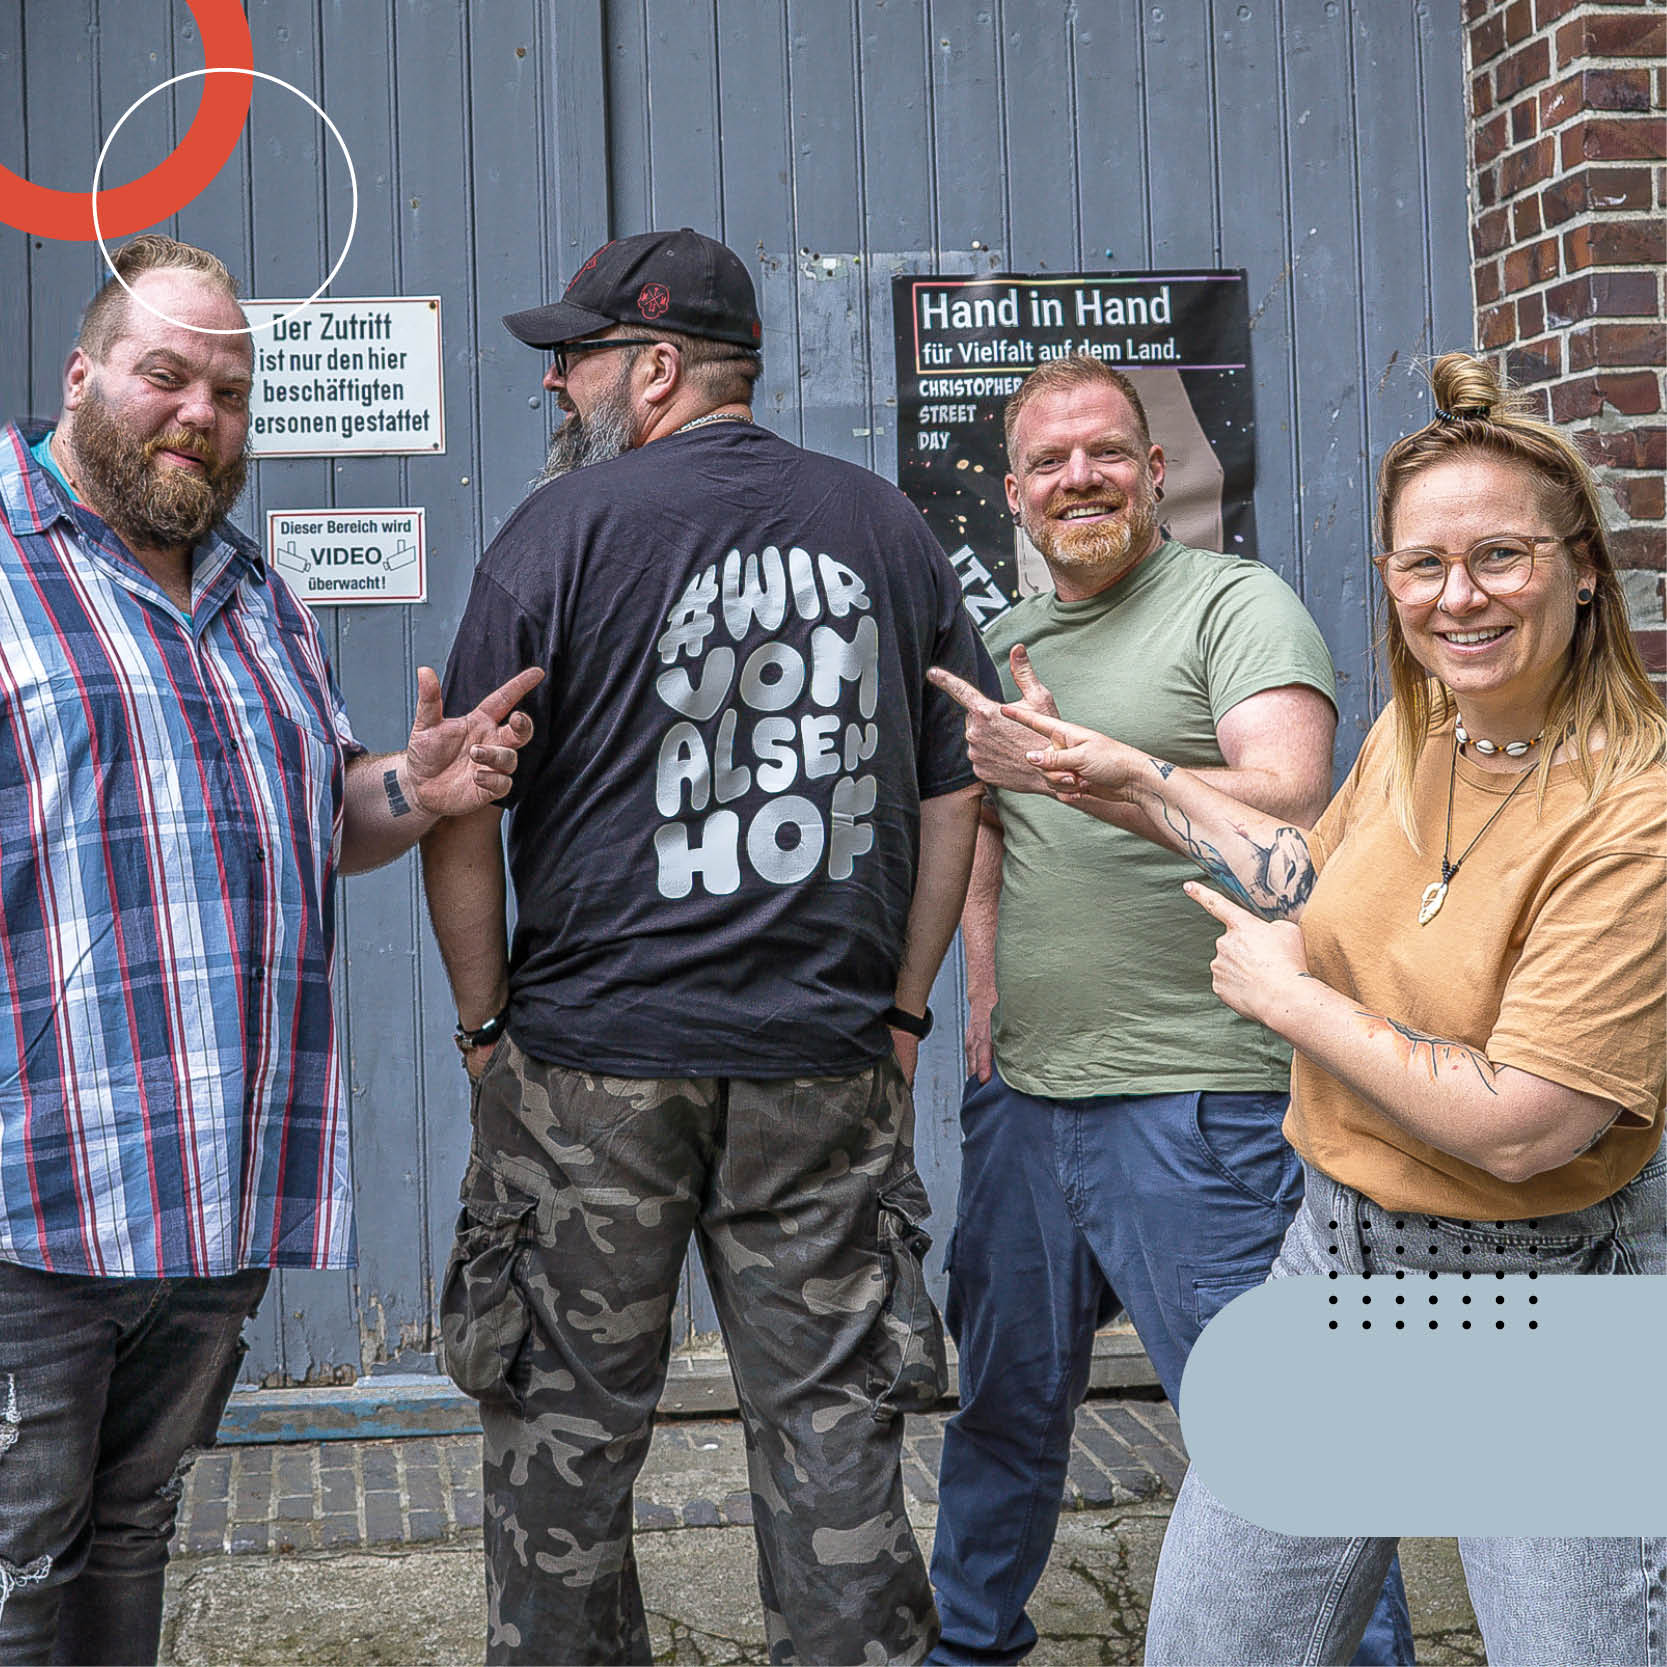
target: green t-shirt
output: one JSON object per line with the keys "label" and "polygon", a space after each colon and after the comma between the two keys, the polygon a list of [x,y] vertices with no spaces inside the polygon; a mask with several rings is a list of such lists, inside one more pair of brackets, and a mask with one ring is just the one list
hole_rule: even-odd
{"label": "green t-shirt", "polygon": [[[1198,871],[1191,861],[1044,796],[996,790],[1005,846],[996,951],[995,1057],[1003,1077],[1020,1091],[1057,1098],[1205,1090],[1278,1091],[1288,1085],[1290,1050],[1267,1030],[1232,1013],[1212,992],[1209,965],[1219,927],[1180,890]],[[1079,603],[1062,603],[1050,592],[1025,599],[990,627],[985,638],[1010,699],[1017,697],[1006,657],[1021,642],[1064,715],[1184,767],[1225,767],[1214,725],[1238,702],[1273,687],[1307,684],[1335,700],[1333,667],[1322,636],[1296,595],[1274,572],[1255,561],[1192,549],[1170,540],[1106,592]]]}

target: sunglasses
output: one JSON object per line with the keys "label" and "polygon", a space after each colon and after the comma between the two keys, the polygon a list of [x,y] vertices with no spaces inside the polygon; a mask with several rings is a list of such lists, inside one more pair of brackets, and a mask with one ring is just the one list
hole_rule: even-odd
{"label": "sunglasses", "polygon": [[553,364],[557,374],[564,378],[568,375],[570,358],[575,355],[606,349],[624,347],[644,347],[655,344],[652,339],[628,338],[603,338],[594,340],[583,340],[565,344],[552,349]]}

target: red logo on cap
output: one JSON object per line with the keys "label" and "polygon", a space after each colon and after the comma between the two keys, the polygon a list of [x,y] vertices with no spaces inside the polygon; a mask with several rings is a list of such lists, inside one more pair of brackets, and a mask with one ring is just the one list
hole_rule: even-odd
{"label": "red logo on cap", "polygon": [[649,283],[639,292],[638,303],[640,313],[644,318],[654,319],[663,315],[670,305],[671,297],[668,289],[661,283]]}

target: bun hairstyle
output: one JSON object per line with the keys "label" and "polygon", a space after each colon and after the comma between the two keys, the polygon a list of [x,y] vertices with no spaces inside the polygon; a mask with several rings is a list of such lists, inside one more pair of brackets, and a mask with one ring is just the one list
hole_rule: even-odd
{"label": "bun hairstyle", "polygon": [[[1407,482],[1428,467],[1475,457],[1518,466],[1534,478],[1545,529],[1563,541],[1564,557],[1590,573],[1591,601],[1578,607],[1566,665],[1546,715],[1547,742],[1538,767],[1537,793],[1543,802],[1556,736],[1566,736],[1592,804],[1603,791],[1667,759],[1667,711],[1651,685],[1632,638],[1626,604],[1611,556],[1595,476],[1572,441],[1556,427],[1533,415],[1531,405],[1510,390],[1493,364],[1465,352],[1439,356],[1428,372],[1436,413],[1434,421],[1392,445],[1380,464],[1377,483],[1377,527],[1382,549],[1393,548],[1394,509]],[[1395,709],[1396,748],[1388,788],[1398,819],[1417,849],[1421,844],[1412,824],[1411,785],[1419,754],[1431,734],[1443,730],[1457,709],[1444,685],[1429,676],[1407,647],[1395,605],[1385,595],[1382,643]]]}

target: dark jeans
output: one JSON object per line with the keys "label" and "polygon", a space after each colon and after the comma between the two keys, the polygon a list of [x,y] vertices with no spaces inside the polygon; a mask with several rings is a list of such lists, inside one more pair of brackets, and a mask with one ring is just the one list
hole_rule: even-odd
{"label": "dark jeans", "polygon": [[634,1559],[632,1487],[647,1450],[667,1363],[673,1304],[691,1230],[699,1242],[738,1391],[747,1449],[766,1633],[772,1662],[919,1662],[937,1632],[927,1574],[906,1514],[900,1467],[902,1413],[932,1404],[944,1387],[943,1336],[921,1272],[927,1202],[912,1161],[913,1101],[894,1059],[835,1080],[624,1079],[591,1075],[530,1059],[506,1037],[474,1094],[474,1137],[457,1240],[440,1300],[446,1363],[456,1382],[482,1402],[489,1663],[650,1662],[649,1638]]}
{"label": "dark jeans", "polygon": [[0,1661],[7,1663],[154,1664],[159,1644],[165,1565],[187,1454],[212,1443],[244,1351],[239,1332],[266,1290],[266,1269],[217,1278],[123,1279],[54,1274],[0,1261]]}
{"label": "dark jeans", "polygon": [[[1280,1134],[1285,1094],[1213,1092],[1052,1100],[1021,1093],[994,1074],[988,1084],[969,1081],[962,1108],[963,1166],[946,1314],[960,1351],[961,1408],[945,1429],[932,1577],[943,1628],[933,1662],[1016,1662],[1030,1651],[1038,1636],[1024,1608],[1050,1554],[1060,1510],[1075,1413],[1087,1390],[1094,1333],[1122,1301],[1170,1399],[1178,1408],[1183,1367],[1204,1324],[1232,1298],[1263,1283],[1302,1193],[1302,1163]],[[1358,1662],[1411,1663],[1414,1641],[1398,1564],[1384,1582]]]}

